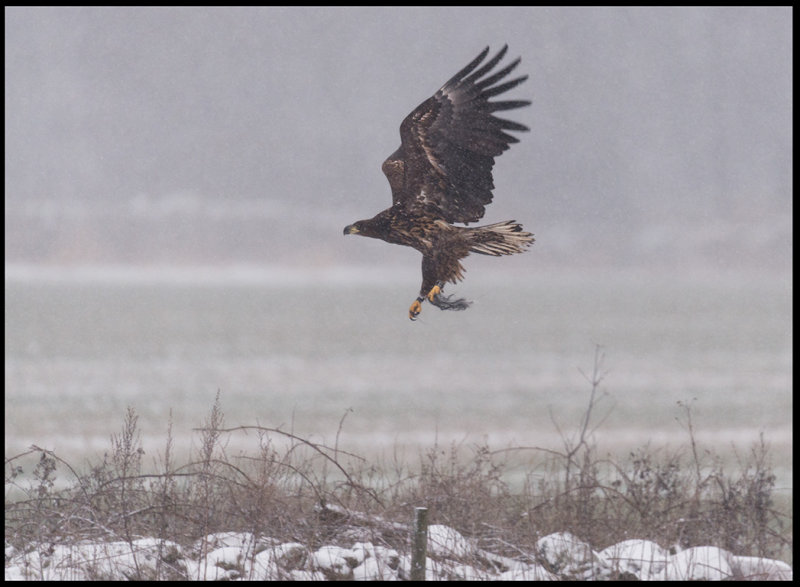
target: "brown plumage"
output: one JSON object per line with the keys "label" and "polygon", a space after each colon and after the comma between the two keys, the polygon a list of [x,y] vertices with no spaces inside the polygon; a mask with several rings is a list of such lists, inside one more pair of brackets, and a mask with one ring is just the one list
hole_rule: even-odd
{"label": "brown plumage", "polygon": [[422,284],[419,295],[408,312],[412,321],[421,310],[421,303],[426,299],[441,309],[465,309],[470,303],[463,299],[453,300],[440,294],[445,282],[455,283],[463,279],[464,270],[460,260],[471,252],[496,256],[523,252],[535,239],[513,220],[478,227],[458,226],[453,224],[476,222],[484,216],[485,208],[492,200],[494,159],[519,140],[505,131],[528,131],[524,125],[494,116],[494,112],[513,109],[529,105],[527,100],[489,102],[489,98],[508,91],[528,79],[524,75],[499,84],[520,62],[519,58],[494,73],[490,73],[508,51],[506,46],[481,66],[489,51],[488,47],[405,118],[400,127],[401,147],[383,162],[382,169],[388,180],[392,191],[392,206],[370,219],[358,221],[344,228],[344,234],[357,234],[412,247],[422,252]]}

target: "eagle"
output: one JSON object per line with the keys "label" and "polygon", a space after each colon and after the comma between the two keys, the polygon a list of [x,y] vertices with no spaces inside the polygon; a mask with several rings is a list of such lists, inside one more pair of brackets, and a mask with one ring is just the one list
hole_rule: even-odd
{"label": "eagle", "polygon": [[489,101],[493,97],[512,89],[528,78],[523,76],[504,81],[520,62],[520,57],[496,71],[492,72],[509,48],[505,45],[496,55],[483,63],[489,52],[489,46],[444,84],[436,93],[413,110],[400,125],[401,146],[381,165],[392,191],[392,206],[371,218],[354,222],[344,228],[344,235],[354,234],[412,247],[422,253],[422,282],[419,295],[409,308],[409,318],[415,321],[425,300],[443,310],[464,310],[471,302],[443,295],[444,284],[462,281],[465,270],[460,261],[471,253],[498,256],[524,252],[534,241],[533,235],[514,220],[473,227],[468,226],[484,217],[485,208],[492,200],[494,159],[519,140],[506,131],[529,131],[525,125],[494,116],[494,112],[510,110],[530,105],[528,100]]}

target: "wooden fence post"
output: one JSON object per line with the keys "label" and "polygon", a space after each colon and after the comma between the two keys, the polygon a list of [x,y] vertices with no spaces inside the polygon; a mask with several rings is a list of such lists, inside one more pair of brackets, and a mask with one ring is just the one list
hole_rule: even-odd
{"label": "wooden fence post", "polygon": [[410,580],[415,581],[425,581],[426,569],[427,529],[427,516],[428,510],[424,507],[415,507],[414,528],[412,540],[411,566],[410,573]]}

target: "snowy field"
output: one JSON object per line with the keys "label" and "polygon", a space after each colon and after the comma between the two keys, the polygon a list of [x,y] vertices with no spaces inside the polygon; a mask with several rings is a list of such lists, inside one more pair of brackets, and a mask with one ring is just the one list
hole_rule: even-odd
{"label": "snowy field", "polygon": [[[147,463],[162,453],[168,414],[173,416],[177,452],[192,445],[190,433],[203,420],[215,393],[221,392],[228,427],[263,424],[276,430],[290,421],[293,434],[374,459],[393,447],[405,459],[420,447],[490,443],[494,446],[562,446],[552,417],[568,426],[583,416],[589,386],[581,370],[590,372],[594,342],[602,343],[609,372],[601,392],[613,408],[595,435],[601,452],[621,455],[645,447],[680,446],[688,439],[675,402],[690,402],[700,447],[711,454],[728,449],[745,456],[762,433],[774,458],[775,496],[791,492],[791,298],[785,282],[696,281],[676,284],[617,278],[530,281],[498,296],[489,283],[473,278],[469,292],[485,304],[456,315],[428,312],[422,322],[408,325],[406,294],[391,287],[351,287],[347,273],[331,275],[325,288],[312,289],[299,277],[279,287],[246,274],[223,288],[176,276],[138,283],[129,276],[103,273],[102,279],[80,275],[72,279],[18,275],[6,282],[6,459],[39,445],[76,464],[104,450],[127,405],[141,414],[142,444]],[[295,533],[214,533],[193,544],[152,538],[147,528],[123,540],[113,508],[101,528],[107,540],[30,539],[6,548],[6,580],[244,580],[408,580],[411,563],[405,526],[391,544],[362,527],[343,537],[296,541]],[[540,537],[535,546],[482,545],[447,526],[431,525],[428,537],[427,579],[495,580],[634,579],[655,580],[792,579],[792,568],[782,561],[738,556],[710,545],[685,548],[630,538],[601,550],[563,532]],[[192,538],[235,526],[225,525],[193,532]],[[359,291],[358,315],[353,315],[353,292]],[[362,322],[371,328],[342,337]],[[629,538],[634,532],[613,534],[611,540]],[[440,373],[448,373],[448,386],[440,386]],[[505,325],[501,337],[496,334],[497,321]],[[292,530],[296,518],[284,511]],[[725,468],[737,470],[738,459]]]}
{"label": "snowy field", "polygon": [[339,445],[369,458],[404,447],[412,454],[437,442],[488,442],[493,446],[562,445],[553,418],[563,427],[581,419],[589,390],[583,373],[591,369],[596,344],[606,354],[604,389],[608,416],[595,436],[601,450],[621,455],[647,444],[678,446],[686,441],[686,431],[675,423],[677,401],[691,403],[701,444],[734,460],[763,436],[771,448],[779,487],[791,489],[791,293],[788,281],[713,277],[681,280],[618,273],[515,276],[512,286],[498,289],[490,266],[456,290],[476,300],[468,312],[441,312],[431,307],[413,324],[406,318],[419,270],[416,264],[407,273],[347,268],[300,272],[245,268],[229,271],[101,269],[61,271],[22,266],[6,267],[6,338],[5,357],[6,457],[19,454],[35,443],[74,463],[102,451],[128,405],[140,413],[144,449],[150,456],[161,450],[171,411],[178,446],[188,446],[191,434],[220,390],[229,425],[291,426],[296,434],[332,443],[343,415],[348,414]]}
{"label": "snowy field", "polygon": [[[173,580],[408,580],[411,566],[411,556],[371,542],[355,541],[348,546],[326,545],[316,549],[294,542],[284,543],[246,533],[219,533],[208,536],[187,550],[174,543],[153,538],[103,543],[82,543],[67,545],[43,545],[23,554],[6,547],[5,580],[121,580],[140,579]],[[509,558],[478,549],[470,540],[445,525],[431,525],[428,529],[426,580],[610,580],[621,579],[646,581],[721,580],[792,580],[792,568],[784,562],[761,558],[735,556],[724,550],[710,546],[694,547],[672,554],[660,545],[646,540],[626,540],[598,552],[569,533],[557,533],[542,537],[536,544],[536,551]]]}

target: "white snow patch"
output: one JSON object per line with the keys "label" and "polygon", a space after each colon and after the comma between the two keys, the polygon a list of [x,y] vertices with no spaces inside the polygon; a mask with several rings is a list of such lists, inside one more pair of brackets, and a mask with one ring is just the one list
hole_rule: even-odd
{"label": "white snow patch", "polygon": [[394,580],[398,580],[397,573],[384,562],[377,558],[371,557],[366,559],[358,566],[353,569],[353,579],[361,581],[371,581]]}
{"label": "white snow patch", "polygon": [[527,581],[531,580],[538,581],[555,581],[559,578],[541,566],[536,564],[523,564],[521,563],[504,572],[499,575],[498,579],[502,581]]}
{"label": "white snow patch", "polygon": [[686,549],[669,558],[665,567],[661,572],[653,576],[653,580],[685,581],[690,580],[724,580],[732,578],[733,573],[729,560],[731,556],[727,551],[711,546],[701,546]]}
{"label": "white snow patch", "polygon": [[548,535],[538,540],[536,545],[537,553],[547,561],[553,572],[577,579],[606,578],[612,574],[611,567],[601,554],[597,553],[587,544],[568,532],[561,532]]}
{"label": "white snow patch", "polygon": [[314,566],[321,569],[327,569],[338,574],[348,573],[350,567],[348,562],[348,558],[355,560],[355,558],[350,550],[336,546],[323,546],[312,554],[312,558]]}
{"label": "white snow patch", "polygon": [[428,548],[428,552],[444,557],[451,556],[458,558],[467,557],[473,549],[465,538],[457,531],[447,526],[441,525],[429,525],[427,539]]}
{"label": "white snow patch", "polygon": [[[349,547],[325,545],[314,551],[297,542],[282,543],[273,539],[232,532],[208,535],[185,551],[175,543],[153,539],[99,543],[80,542],[68,545],[36,545],[25,553],[6,545],[5,580],[112,580],[145,579],[234,580],[324,580],[335,578],[361,580],[408,580],[411,557],[393,549],[367,542],[356,542]],[[619,578],[620,574],[630,574],[642,580],[793,580],[792,568],[782,561],[733,555],[724,550],[710,546],[690,548],[672,556],[656,543],[645,540],[626,540],[598,552],[572,534],[561,532],[540,538],[533,553],[520,552],[518,558],[510,558],[479,549],[456,530],[444,525],[433,525],[429,527],[428,544],[430,557],[426,559],[426,579],[431,580],[546,580]],[[548,568],[532,562],[543,558]]]}
{"label": "white snow patch", "polygon": [[604,549],[600,554],[617,574],[627,573],[635,575],[641,581],[649,580],[654,574],[659,572],[665,567],[670,556],[668,552],[653,541],[632,539],[621,542]]}
{"label": "white snow patch", "polygon": [[781,561],[756,557],[732,556],[730,560],[731,567],[736,578],[745,580],[786,581],[793,581],[793,572],[791,567],[786,563]]}

